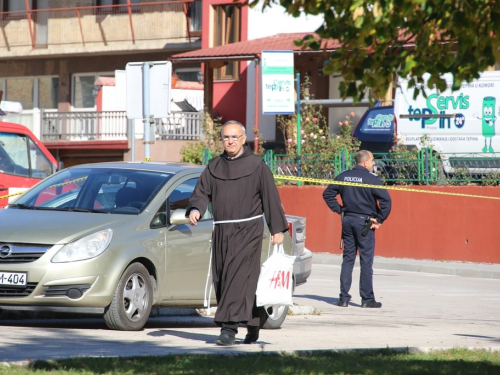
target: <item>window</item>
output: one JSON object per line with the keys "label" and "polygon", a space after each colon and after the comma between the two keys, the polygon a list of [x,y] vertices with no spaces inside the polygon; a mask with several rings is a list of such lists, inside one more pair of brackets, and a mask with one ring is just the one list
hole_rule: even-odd
{"label": "window", "polygon": [[28,146],[30,151],[30,155],[32,172],[32,177],[36,178],[43,179],[47,177],[55,172],[53,164],[49,160],[32,140],[30,137],[28,141]]}
{"label": "window", "polygon": [[25,135],[8,133],[0,133],[0,169],[3,173],[26,177],[30,177],[29,168],[29,164],[27,142],[27,138]]}
{"label": "window", "polygon": [[[153,219],[151,223],[151,228],[157,228],[166,226],[170,219],[169,219],[175,210],[180,209],[184,212],[188,205],[188,200],[191,196],[194,190],[198,180],[197,177],[183,182],[175,188],[162,205]],[[212,217],[211,204],[201,219],[202,220],[211,219]],[[167,201],[169,205],[167,210]]]}
{"label": "window", "polygon": [[196,35],[195,32],[199,33],[200,37],[201,36],[202,24],[202,1],[200,0],[196,0],[192,3],[188,4],[188,15],[190,22],[189,24],[191,33]]}
{"label": "window", "polygon": [[94,108],[95,104],[95,98],[93,93],[94,83],[98,77],[114,77],[114,73],[95,73],[91,74],[77,74],[73,75],[72,96],[72,104],[74,108]]}
{"label": "window", "polygon": [[95,99],[93,93],[94,83],[97,78],[94,74],[91,76],[74,76],[73,83],[73,106],[76,108],[93,108],[95,104]]}
{"label": "window", "polygon": [[25,177],[31,177],[41,179],[47,177],[55,172],[54,167],[52,164],[34,142],[28,137],[22,134],[6,133],[0,133],[0,172]]}
{"label": "window", "polygon": [[91,210],[113,214],[125,214],[136,215],[143,211],[172,175],[158,172],[127,169],[99,167],[95,168],[69,168],[43,181],[28,193],[23,195],[20,201],[26,204],[58,209],[65,208],[75,208]]}
{"label": "window", "polygon": [[[6,18],[9,19],[23,19],[27,17],[26,12],[26,4],[24,0],[3,0],[3,9],[0,9],[4,12],[20,12],[3,16]],[[28,0],[28,5],[30,10],[36,9],[36,0]]]}
{"label": "window", "polygon": [[22,105],[24,111],[29,111],[35,108],[46,109],[58,109],[58,95],[59,77],[43,76],[36,78],[20,78],[16,77],[4,79],[5,78],[0,78],[0,90],[4,91],[3,100],[7,101],[20,102]]}
{"label": "window", "polygon": [[[102,6],[111,6],[108,8],[99,8],[97,12],[101,14],[118,13],[127,13],[128,11],[127,7],[123,5],[127,5],[127,0],[97,0],[95,5]],[[140,0],[130,0],[130,4],[136,4],[140,3]],[[136,6],[131,8],[133,12],[138,12],[140,7]],[[117,6],[121,5],[123,6]]]}
{"label": "window", "polygon": [[4,94],[5,98],[3,100],[16,102],[20,102],[22,104],[23,110],[32,110],[34,107],[34,78],[7,78],[5,86],[6,91]]}
{"label": "window", "polygon": [[58,77],[40,77],[38,84],[38,107],[45,109],[58,109],[58,93],[59,81]]}
{"label": "window", "polygon": [[200,68],[182,68],[178,69],[175,69],[175,73],[179,78],[180,80],[184,81],[199,82],[200,80],[201,71]]}
{"label": "window", "polygon": [[[224,45],[240,41],[240,7],[233,5],[224,5],[215,7],[214,40],[214,46]],[[235,80],[239,78],[239,63],[235,61],[236,62],[229,62],[226,66],[214,70],[214,80]]]}

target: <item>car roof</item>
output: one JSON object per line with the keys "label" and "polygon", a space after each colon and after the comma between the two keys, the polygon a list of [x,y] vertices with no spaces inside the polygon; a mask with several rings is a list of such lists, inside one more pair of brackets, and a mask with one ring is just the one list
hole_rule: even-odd
{"label": "car roof", "polygon": [[177,174],[178,173],[189,170],[193,172],[201,172],[206,167],[195,164],[176,162],[146,162],[132,161],[128,162],[124,161],[118,162],[111,162],[97,163],[81,164],[70,167],[71,168],[106,168],[129,169],[149,171],[153,171]]}

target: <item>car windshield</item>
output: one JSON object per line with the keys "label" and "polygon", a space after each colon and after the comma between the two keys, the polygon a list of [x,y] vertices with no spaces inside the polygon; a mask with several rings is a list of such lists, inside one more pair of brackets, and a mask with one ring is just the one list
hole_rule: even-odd
{"label": "car windshield", "polygon": [[25,193],[8,207],[12,208],[25,209],[107,213],[126,214],[137,214],[143,211],[172,174],[160,172],[117,168],[80,168],[76,167],[65,170],[48,178]]}

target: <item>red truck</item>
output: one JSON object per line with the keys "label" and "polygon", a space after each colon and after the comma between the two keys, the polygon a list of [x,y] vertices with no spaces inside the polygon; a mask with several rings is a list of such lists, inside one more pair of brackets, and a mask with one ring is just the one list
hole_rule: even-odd
{"label": "red truck", "polygon": [[46,148],[29,129],[22,125],[0,121],[0,209],[6,205],[20,193],[26,190],[41,180],[57,171],[60,167],[56,160]]}

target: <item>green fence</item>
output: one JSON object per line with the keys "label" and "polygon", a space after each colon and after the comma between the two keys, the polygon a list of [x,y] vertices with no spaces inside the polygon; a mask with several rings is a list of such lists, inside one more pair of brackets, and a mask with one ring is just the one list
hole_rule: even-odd
{"label": "green fence", "polygon": [[[500,157],[490,156],[483,153],[446,154],[444,153],[438,154],[430,149],[426,148],[419,151],[399,153],[395,152],[385,153],[374,153],[377,172],[385,184],[403,184],[408,185],[412,184],[425,185],[431,184],[450,185],[462,185],[473,184],[494,186],[499,185],[500,175]],[[335,154],[304,154],[300,158],[295,155],[274,154],[269,150],[263,156],[264,160],[269,166],[274,174],[298,177],[332,180],[340,173],[345,170],[350,169],[355,165],[355,153],[350,153],[346,150],[341,150]],[[204,152],[204,165],[211,158],[209,152]]]}

